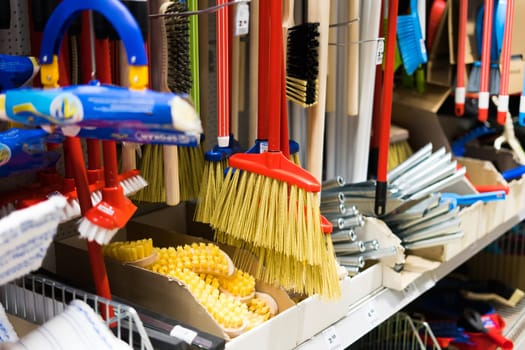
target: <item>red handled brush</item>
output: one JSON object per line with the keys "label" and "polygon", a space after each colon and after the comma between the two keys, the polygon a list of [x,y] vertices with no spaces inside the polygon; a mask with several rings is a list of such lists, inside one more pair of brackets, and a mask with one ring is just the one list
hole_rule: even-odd
{"label": "red handled brush", "polygon": [[[224,171],[227,166],[227,161],[233,152],[230,143],[230,126],[229,122],[230,114],[230,104],[229,93],[230,87],[229,80],[229,31],[228,8],[222,7],[217,12],[216,26],[217,76],[217,118],[218,126],[217,145],[211,150],[205,153],[205,164],[203,176],[195,214],[195,220],[206,223],[210,223],[214,211],[217,206],[217,199],[219,192],[223,186],[224,176]],[[222,0],[218,0],[216,5],[224,5],[228,1]]]}
{"label": "red handled brush", "polygon": [[492,28],[493,21],[494,1],[492,0],[485,0],[483,25],[482,48],[480,76],[480,85],[478,101],[478,121],[484,122],[488,120],[489,100],[490,94],[489,87],[491,52]]}
{"label": "red handled brush", "polygon": [[514,0],[507,0],[504,34],[502,49],[502,71],[500,83],[500,91],[498,99],[498,104],[497,121],[500,125],[504,125],[508,113],[509,97],[508,93],[509,85],[510,66],[511,58],[512,33],[514,14]]}
{"label": "red handled brush", "polygon": [[[88,241],[95,241],[99,244],[107,244],[119,229],[123,228],[137,209],[135,205],[126,197],[119,181],[116,141],[102,141],[103,154],[104,160],[104,186],[102,189],[102,198],[95,206],[89,209],[81,220],[78,227],[81,237],[87,238]],[[111,77],[109,51],[109,39],[97,39],[97,51],[92,51],[91,55],[97,58],[92,63],[92,71],[95,72],[95,67],[99,67],[98,74],[99,79],[103,83],[111,83]],[[95,42],[94,33],[92,30],[90,34],[91,49],[95,50]],[[98,141],[93,143],[93,147],[98,148],[93,152],[100,153],[99,145]],[[92,22],[92,18],[86,18]]]}
{"label": "red handled brush", "polygon": [[380,118],[379,122],[378,149],[378,158],[376,191],[375,200],[375,212],[377,216],[385,215],[386,209],[387,182],[388,160],[388,154],[389,148],[393,90],[396,41],[397,15],[398,9],[398,0],[391,0],[388,4],[388,24],[386,44],[385,65],[383,78],[382,99],[379,116]]}
{"label": "red handled brush", "polygon": [[[271,1],[267,4],[261,4],[261,11],[266,5],[269,9],[269,17],[260,17],[261,28],[263,21],[269,21],[269,61],[259,61],[259,65],[268,65],[268,74],[262,78],[270,79],[268,85],[268,101],[258,101],[269,106],[268,151],[261,153],[237,153],[229,158],[229,168],[210,223],[214,228],[235,240],[239,240],[259,257],[265,268],[262,272],[264,279],[303,292],[320,294],[326,297],[336,297],[338,291],[328,288],[333,286],[330,269],[335,269],[335,259],[326,255],[325,241],[321,226],[318,196],[320,184],[315,177],[289,160],[281,150],[281,110],[283,65],[282,29],[281,25],[282,7],[281,1]],[[292,242],[295,246],[295,250],[283,249]]]}
{"label": "red handled brush", "polygon": [[466,92],[465,87],[465,57],[466,43],[467,31],[468,9],[468,0],[460,0],[459,16],[458,21],[458,37],[457,60],[456,82],[455,93],[455,116],[463,116],[465,107],[465,96]]}

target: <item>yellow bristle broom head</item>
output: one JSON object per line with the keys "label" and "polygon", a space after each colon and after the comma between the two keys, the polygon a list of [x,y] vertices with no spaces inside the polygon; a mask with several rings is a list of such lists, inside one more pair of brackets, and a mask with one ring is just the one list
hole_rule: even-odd
{"label": "yellow bristle broom head", "polygon": [[[216,240],[250,251],[259,258],[260,267],[255,276],[269,283],[281,285],[285,288],[310,295],[319,294],[328,299],[334,299],[340,296],[340,287],[337,275],[335,256],[321,229],[318,194],[306,191],[287,183],[246,171],[235,171],[231,167],[225,178],[224,186],[217,200],[217,209],[212,217],[211,224],[216,231]],[[298,208],[304,208],[301,212]]]}
{"label": "yellow bristle broom head", "polygon": [[142,153],[143,153],[139,167],[141,174],[148,183],[148,185],[134,196],[133,199],[140,202],[161,203],[165,202],[166,198],[164,178],[163,173],[164,175],[163,154],[162,145],[147,144],[142,147]]}
{"label": "yellow bristle broom head", "polygon": [[196,207],[194,219],[199,222],[209,223],[216,206],[217,197],[224,182],[224,172],[227,166],[227,160],[223,160],[221,161],[205,161],[201,184]]}
{"label": "yellow bristle broom head", "polygon": [[198,147],[178,147],[179,167],[180,198],[183,201],[194,200],[198,198],[199,194],[205,166],[203,147],[201,143]]}

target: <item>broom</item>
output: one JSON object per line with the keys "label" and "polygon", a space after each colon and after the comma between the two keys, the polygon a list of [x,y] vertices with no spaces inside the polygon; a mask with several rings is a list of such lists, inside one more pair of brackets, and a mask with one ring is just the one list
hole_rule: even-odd
{"label": "broom", "polygon": [[508,110],[509,100],[508,90],[509,86],[509,80],[511,55],[512,32],[514,16],[514,0],[507,0],[506,16],[504,30],[504,35],[502,47],[502,53],[503,57],[502,62],[502,70],[499,93],[498,102],[497,122],[504,126]]}
{"label": "broom", "polygon": [[[292,162],[281,152],[280,135],[280,106],[281,94],[268,94],[268,101],[258,101],[262,103],[268,102],[269,109],[269,119],[272,126],[268,141],[268,151],[260,154],[240,153],[233,155],[229,158],[229,169],[217,201],[216,210],[213,214],[211,225],[223,235],[231,236],[230,241],[237,242],[250,248],[258,257],[264,268],[259,270],[265,280],[309,294],[318,293],[328,298],[336,296],[341,291],[329,289],[334,286],[331,272],[335,267],[334,257],[327,254],[327,249],[322,249],[325,242],[321,226],[318,196],[320,184],[312,175]],[[268,86],[270,91],[279,91],[282,79],[277,80],[285,71],[280,67],[283,61],[281,22],[281,1],[273,1],[269,3],[270,14],[269,19],[261,16],[261,20],[270,20],[269,42],[270,52],[269,62],[259,62],[268,65],[269,73],[266,77],[273,77]]]}
{"label": "broom", "polygon": [[[227,160],[232,154],[232,144],[229,133],[229,98],[228,94],[229,90],[229,72],[228,53],[229,31],[228,8],[222,7],[217,12],[216,28],[217,72],[218,117],[218,144],[205,154],[205,163],[203,175],[194,218],[198,222],[209,223],[216,205],[216,202],[219,190],[222,188],[224,179],[224,172],[227,166]],[[218,0],[216,5],[221,6],[228,2],[224,0]]]}
{"label": "broom", "polygon": [[[257,137],[254,144],[246,153],[261,153],[266,151],[268,147],[268,118],[269,112],[267,103],[257,103],[257,101],[253,101],[257,106],[258,110],[257,123]],[[281,119],[281,145],[290,149],[287,153],[293,162],[300,166],[299,145],[297,142],[288,138],[288,113],[286,103],[281,103],[281,114],[287,117]],[[267,21],[261,21],[258,31],[259,36],[258,41],[258,61],[267,62],[269,53],[268,44],[268,32],[269,30]],[[287,13],[283,18],[283,40],[286,40],[287,36],[286,33],[293,14],[293,1],[290,0],[284,7]],[[260,101],[266,101],[268,90],[268,80],[265,78],[257,79],[257,96]],[[258,77],[267,77],[268,71],[267,65],[258,65]],[[268,7],[262,7],[260,17],[263,18],[268,18]]]}

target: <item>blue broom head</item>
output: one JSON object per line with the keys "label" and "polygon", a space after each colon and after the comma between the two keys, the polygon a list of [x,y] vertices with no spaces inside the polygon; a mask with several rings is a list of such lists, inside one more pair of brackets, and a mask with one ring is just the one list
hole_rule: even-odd
{"label": "blue broom head", "polygon": [[397,21],[397,37],[399,49],[404,67],[408,75],[412,75],[418,67],[418,66],[427,62],[428,61],[428,57],[423,37],[417,12],[417,0],[411,0],[410,7],[411,14],[398,16]]}

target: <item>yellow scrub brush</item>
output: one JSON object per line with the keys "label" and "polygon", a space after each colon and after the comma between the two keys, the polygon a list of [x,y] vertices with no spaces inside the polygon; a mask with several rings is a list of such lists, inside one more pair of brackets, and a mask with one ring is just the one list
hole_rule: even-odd
{"label": "yellow scrub brush", "polygon": [[143,267],[149,266],[156,262],[158,258],[158,254],[153,248],[153,243],[151,238],[134,241],[113,242],[108,245],[103,247],[103,253],[104,255],[121,262],[128,263],[138,266]]}

